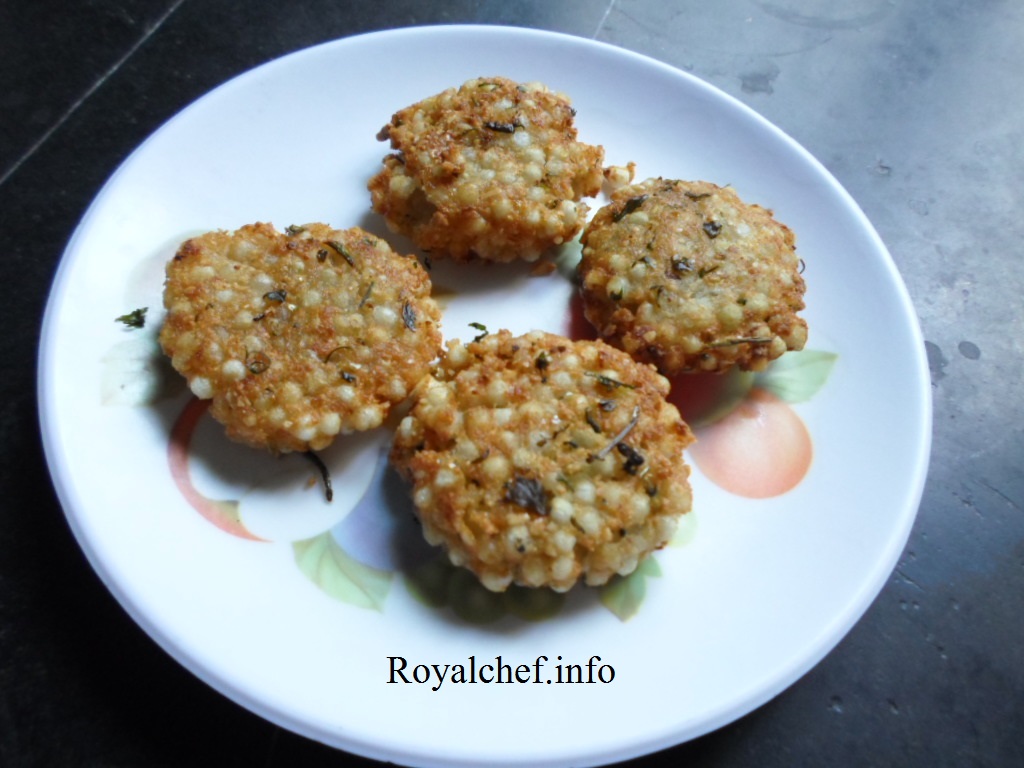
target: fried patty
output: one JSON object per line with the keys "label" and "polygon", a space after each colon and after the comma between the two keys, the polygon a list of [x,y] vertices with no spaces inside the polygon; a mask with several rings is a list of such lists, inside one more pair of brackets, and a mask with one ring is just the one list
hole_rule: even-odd
{"label": "fried patty", "polygon": [[744,203],[733,190],[702,181],[691,182],[656,178],[622,188],[595,215],[580,237],[584,247],[579,269],[584,313],[602,338],[641,361],[652,363],[666,375],[692,371],[723,371],[735,366],[756,372],[788,350],[802,350],[807,338],[807,323],[796,314],[803,309],[805,285],[792,231],[763,207]]}
{"label": "fried patty", "polygon": [[477,258],[490,261],[536,260],[543,252],[576,236],[584,225],[589,208],[580,200],[601,191],[603,148],[579,142],[569,99],[538,83],[521,84],[501,77],[476,78],[398,111],[377,136],[396,150],[383,159],[384,168],[369,181],[373,209],[383,216],[391,229],[409,237],[423,250],[462,261]]}
{"label": "fried patty", "polygon": [[396,254],[385,242],[358,228],[336,230],[322,223],[289,228],[284,234],[262,222],[232,232],[214,231],[184,242],[167,266],[164,299],[167,314],[160,335],[161,345],[197,397],[212,400],[211,412],[234,440],[279,452],[323,449],[339,434],[379,427],[392,406],[404,400],[441,351],[440,312],[430,295],[430,278],[416,258]]}
{"label": "fried patty", "polygon": [[566,591],[580,580],[600,586],[615,574],[629,574],[647,554],[668,542],[681,516],[691,509],[691,494],[683,451],[694,437],[674,406],[665,401],[669,383],[653,369],[600,341],[574,341],[539,330],[517,338],[505,330],[467,344],[453,340],[435,372],[421,381],[413,394],[414,407],[398,426],[391,461],[412,485],[412,496],[427,542],[445,547],[452,562],[470,569],[489,590],[503,591],[510,583]]}

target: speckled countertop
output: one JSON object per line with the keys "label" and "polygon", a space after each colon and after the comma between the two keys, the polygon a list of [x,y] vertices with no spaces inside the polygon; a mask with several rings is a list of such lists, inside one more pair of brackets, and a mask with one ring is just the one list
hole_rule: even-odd
{"label": "speckled countertop", "polygon": [[220,83],[276,56],[334,38],[389,27],[457,22],[528,26],[592,38],[646,54],[692,73],[745,102],[807,147],[854,196],[891,251],[919,313],[932,374],[934,437],[931,470],[917,522],[896,570],[866,615],[824,661],[774,700],[726,728],[636,764],[709,766],[1024,765],[1024,472],[1024,340],[1021,299],[1024,288],[1024,100],[1024,5],[1006,0],[849,0],[738,0],[727,2],[617,0],[377,2],[227,2],[223,0],[11,0],[0,6],[0,246],[7,323],[0,337],[0,500],[0,764],[7,766],[338,765],[347,757],[269,724],[212,691],[165,655],[123,612],[90,569],[63,520],[41,453],[35,401],[35,357],[44,302],[62,250],[93,195],[136,145],[173,114]]}

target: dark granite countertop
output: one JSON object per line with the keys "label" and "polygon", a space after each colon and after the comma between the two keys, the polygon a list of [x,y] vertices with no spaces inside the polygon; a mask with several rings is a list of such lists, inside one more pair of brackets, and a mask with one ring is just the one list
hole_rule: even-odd
{"label": "dark granite countertop", "polygon": [[6,291],[0,431],[0,766],[310,766],[376,763],[340,753],[270,724],[223,697],[176,664],[131,621],[92,571],[66,524],[42,457],[35,400],[35,357],[46,296],[64,247],[94,195],[133,149],[172,115],[220,83],[260,63],[313,44],[371,30],[440,23],[504,24],[559,31],[647,54],[702,78],[754,108],[810,150],[857,200],[889,248],[919,313],[932,374],[934,440],[930,474],[915,527],[896,569],[866,615],[823,661],[775,699],[730,726],[636,764],[722,766],[1024,766],[1024,414],[1022,294],[1024,290],[1024,100],[1024,6],[1007,0],[850,0],[739,0],[729,3],[623,0],[377,2],[312,0],[289,3],[210,0],[10,0],[0,6],[0,264]]}

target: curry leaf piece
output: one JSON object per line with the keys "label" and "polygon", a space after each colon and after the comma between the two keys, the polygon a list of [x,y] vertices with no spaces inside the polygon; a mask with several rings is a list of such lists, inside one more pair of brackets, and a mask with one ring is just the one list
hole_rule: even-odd
{"label": "curry leaf piece", "polygon": [[326,532],[310,539],[294,542],[293,549],[295,560],[301,571],[323,591],[334,599],[360,607],[381,611],[391,585],[392,574],[359,562],[341,548],[330,533]]}
{"label": "curry leaf piece", "polygon": [[536,479],[515,474],[511,482],[507,485],[505,499],[519,506],[542,515],[547,514],[547,506],[548,502],[547,495],[540,481]]}
{"label": "curry leaf piece", "polygon": [[799,352],[789,352],[771,364],[767,370],[757,376],[757,385],[771,392],[786,402],[795,403],[807,401],[817,393],[828,379],[838,356],[834,353],[820,350],[806,350]]}
{"label": "curry leaf piece", "polygon": [[145,327],[145,323],[148,307],[141,307],[115,318],[115,321],[123,323],[127,328],[136,329],[140,329]]}

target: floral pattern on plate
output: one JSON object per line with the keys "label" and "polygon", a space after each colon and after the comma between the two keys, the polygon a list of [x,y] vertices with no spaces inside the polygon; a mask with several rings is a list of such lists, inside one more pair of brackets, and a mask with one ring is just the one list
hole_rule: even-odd
{"label": "floral pattern on plate", "polygon": [[[274,457],[229,442],[206,415],[208,402],[192,397],[186,401],[169,432],[167,455],[169,473],[186,503],[206,520],[228,534],[256,542],[289,541],[297,567],[315,585],[333,598],[361,608],[383,611],[396,574],[403,575],[408,591],[421,603],[478,625],[511,616],[534,622],[559,614],[566,595],[514,586],[502,594],[489,593],[469,572],[451,565],[441,552],[425,545],[416,527],[406,523],[413,515],[400,481],[388,467],[386,430],[350,437],[324,453],[329,474],[319,479],[317,467],[296,454]],[[838,356],[828,351],[790,352],[762,373],[693,374],[674,377],[670,397],[697,433],[698,441],[690,450],[692,461],[708,479],[731,493],[753,499],[775,497],[796,488],[810,469],[813,452],[811,435],[792,405],[811,399],[827,381]],[[161,355],[151,326],[119,344],[104,357],[103,399],[109,405],[148,405],[177,395],[183,388]],[[600,603],[623,621],[635,615],[643,603],[648,580],[663,574],[655,556],[647,557],[635,572],[594,590]],[[696,515],[688,514],[672,543],[678,546],[694,536]],[[573,315],[564,330],[574,338],[593,338],[593,332]],[[212,487],[226,480],[238,495],[201,490],[203,473]],[[324,493],[309,493],[318,483],[342,490],[328,505]],[[201,466],[198,481],[192,472],[197,461]]]}

